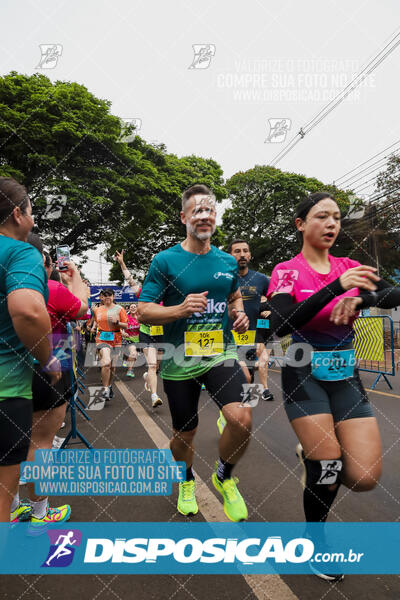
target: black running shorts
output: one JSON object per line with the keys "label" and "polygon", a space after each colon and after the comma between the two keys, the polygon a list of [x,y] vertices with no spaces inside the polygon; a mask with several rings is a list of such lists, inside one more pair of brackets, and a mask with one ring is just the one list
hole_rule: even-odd
{"label": "black running shorts", "polygon": [[290,421],[296,418],[318,414],[332,414],[335,423],[352,418],[373,417],[373,412],[366,393],[364,389],[357,369],[355,369],[354,376],[350,378],[338,381],[321,381],[314,378],[311,374],[311,365],[300,367],[282,366],[282,386],[285,410]]}
{"label": "black running shorts", "polygon": [[29,448],[32,426],[32,400],[24,398],[17,397],[15,398],[9,398],[0,400],[0,465],[3,466],[17,465],[26,460]]}
{"label": "black running shorts", "polygon": [[162,344],[163,342],[163,335],[156,336],[152,336],[148,334],[141,331],[139,331],[139,341],[140,345],[139,349],[142,349],[146,347],[153,347],[157,348],[158,344]]}
{"label": "black running shorts", "polygon": [[61,378],[53,387],[50,383],[48,375],[41,370],[39,365],[35,364],[32,383],[33,407],[33,412],[48,410],[61,406],[67,402],[71,395],[71,380],[69,371],[63,371]]}
{"label": "black running shorts", "polygon": [[215,366],[205,373],[194,379],[180,380],[163,380],[164,390],[167,396],[174,429],[178,431],[189,431],[195,429],[198,424],[198,406],[201,389],[203,382],[210,396],[220,409],[226,405],[235,402],[241,402],[242,398],[243,384],[246,384],[246,379],[238,362],[234,361],[233,365],[227,366],[222,363]]}

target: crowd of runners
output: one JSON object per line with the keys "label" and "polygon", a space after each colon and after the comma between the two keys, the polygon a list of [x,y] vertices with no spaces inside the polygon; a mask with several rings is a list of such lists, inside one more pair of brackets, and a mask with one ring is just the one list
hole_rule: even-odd
{"label": "crowd of runners", "polygon": [[[112,288],[103,288],[98,306],[91,306],[89,287],[71,260],[62,272],[53,269],[52,259],[43,249],[39,238],[30,233],[33,226],[32,208],[26,189],[11,178],[0,177],[0,429],[0,522],[30,520],[33,525],[68,520],[71,510],[69,505],[49,508],[48,498],[36,496],[30,483],[28,501],[20,501],[18,490],[21,461],[32,459],[36,448],[51,448],[53,439],[64,419],[70,390],[69,367],[63,364],[68,321],[95,344],[104,401],[108,403],[113,397],[112,383],[117,365],[126,364],[126,376],[134,378],[138,352],[142,352],[146,362],[145,383],[153,410],[163,403],[158,392],[159,370],[172,421],[171,450],[175,460],[186,463],[185,479],[179,483],[177,510],[184,515],[197,514],[196,482],[193,470],[200,393],[204,388],[219,409],[218,426],[220,433],[212,482],[222,499],[226,517],[236,522],[248,519],[246,501],[237,487],[237,466],[251,439],[252,410],[251,391],[257,370],[261,401],[275,401],[268,385],[268,366],[273,338],[292,335],[281,370],[283,401],[287,416],[299,442],[296,451],[302,468],[303,502],[306,523],[325,522],[341,485],[353,491],[369,491],[377,484],[381,474],[381,444],[378,426],[358,372],[353,346],[354,322],[360,310],[372,307],[390,308],[400,305],[400,291],[378,276],[375,268],[350,259],[334,257],[329,253],[340,231],[341,214],[335,199],[325,191],[308,195],[297,207],[295,222],[302,250],[291,260],[275,265],[270,277],[249,268],[252,259],[247,239],[233,239],[224,251],[210,244],[216,225],[216,203],[214,193],[204,185],[195,185],[183,192],[180,219],[187,231],[185,240],[155,255],[142,285],[134,279],[124,263],[124,250],[115,253],[124,277],[139,301],[126,308],[115,303]],[[322,578],[338,582],[343,575],[317,572]]]}

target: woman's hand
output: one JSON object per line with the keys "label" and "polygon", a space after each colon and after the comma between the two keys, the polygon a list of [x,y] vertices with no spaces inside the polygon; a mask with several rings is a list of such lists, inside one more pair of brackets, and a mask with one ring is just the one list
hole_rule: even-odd
{"label": "woman's hand", "polygon": [[380,277],[374,272],[378,269],[367,265],[361,265],[357,267],[349,269],[342,274],[339,279],[341,285],[344,290],[347,291],[354,288],[361,288],[370,291],[374,291],[377,289],[373,281],[379,281]]}
{"label": "woman's hand", "polygon": [[330,321],[334,321],[335,325],[339,325],[348,324],[350,318],[354,317],[358,309],[357,307],[362,303],[362,298],[358,297],[347,297],[339,300],[332,310],[330,317]]}

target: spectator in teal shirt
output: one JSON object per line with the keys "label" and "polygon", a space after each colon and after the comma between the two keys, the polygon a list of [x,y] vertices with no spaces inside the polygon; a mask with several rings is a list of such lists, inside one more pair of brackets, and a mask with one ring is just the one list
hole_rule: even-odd
{"label": "spectator in teal shirt", "polygon": [[36,249],[26,243],[27,237],[33,226],[32,209],[26,189],[12,178],[0,177],[0,522],[9,522],[12,501],[17,491],[20,465],[26,458],[30,440],[32,420],[32,368],[33,358],[37,359],[41,366],[49,373],[51,380],[55,383],[61,375],[59,363],[51,354],[51,338],[47,336],[51,331],[50,319],[46,309],[47,291],[47,278],[44,270],[42,257]]}

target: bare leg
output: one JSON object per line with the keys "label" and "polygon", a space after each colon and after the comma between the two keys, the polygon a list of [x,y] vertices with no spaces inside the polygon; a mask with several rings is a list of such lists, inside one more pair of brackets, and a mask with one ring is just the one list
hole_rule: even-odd
{"label": "bare leg", "polygon": [[20,464],[15,465],[0,466],[0,522],[9,523],[10,521],[10,510],[12,501],[18,489],[18,484],[20,472]]}
{"label": "bare leg", "polygon": [[[46,411],[38,411],[33,413],[33,420],[31,440],[27,460],[30,461],[34,461],[35,449],[48,449],[52,448],[53,439],[65,418],[66,408],[66,402],[63,405]],[[45,498],[45,496],[36,496],[34,489],[34,483],[31,482],[27,484],[30,501],[39,501]]]}
{"label": "bare leg", "polygon": [[134,344],[130,344],[132,345],[129,345],[129,354],[127,359],[128,369],[129,371],[133,370],[133,368],[137,358],[137,353],[136,348]]}
{"label": "bare leg", "polygon": [[110,385],[111,373],[111,349],[107,347],[108,348],[102,347],[99,352],[100,359],[99,363],[101,367],[101,379],[103,387],[107,387]]}
{"label": "bare leg", "polygon": [[256,348],[258,360],[259,378],[261,383],[265,389],[268,389],[268,366],[269,358],[271,353],[271,349],[267,349],[263,343],[257,343],[257,348]]}
{"label": "bare leg", "polygon": [[249,441],[251,433],[251,408],[242,405],[241,403],[233,402],[223,407],[222,412],[227,422],[219,442],[219,455],[224,461],[232,464],[236,464],[245,451]]}
{"label": "bare leg", "polygon": [[148,367],[148,372],[147,381],[150,388],[151,394],[157,394],[157,351],[155,347],[148,347],[143,349],[146,359]]}
{"label": "bare leg", "polygon": [[377,484],[380,478],[382,470],[381,458],[382,452],[380,435],[377,422],[375,417],[366,417],[345,420],[336,424],[337,435],[342,448],[343,466],[343,471],[341,479],[345,486],[354,491],[367,491],[373,489]]}
{"label": "bare leg", "polygon": [[183,461],[186,463],[186,467],[189,468],[193,463],[194,450],[193,446],[193,442],[197,429],[197,428],[189,431],[181,432],[174,430],[172,438],[170,442],[170,448],[174,458],[177,461]]}

